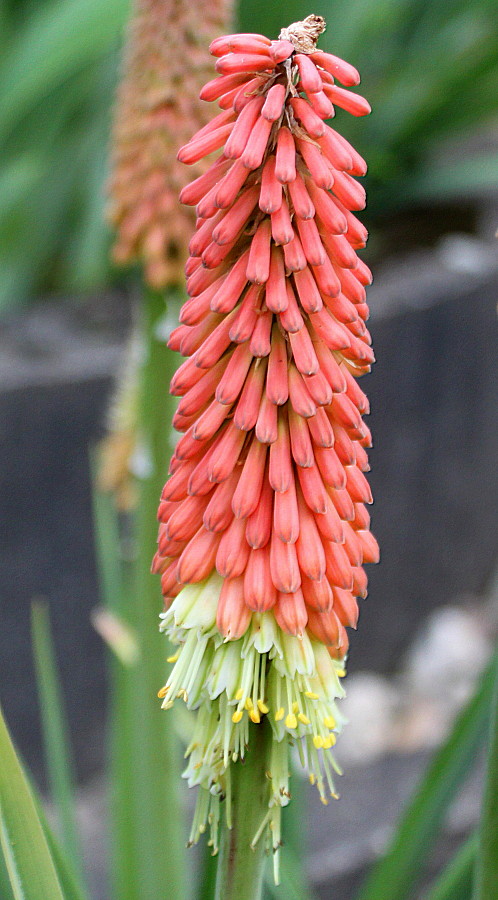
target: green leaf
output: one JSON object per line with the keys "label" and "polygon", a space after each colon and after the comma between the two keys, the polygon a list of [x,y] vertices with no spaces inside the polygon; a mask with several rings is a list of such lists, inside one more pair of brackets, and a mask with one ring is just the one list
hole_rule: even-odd
{"label": "green leaf", "polygon": [[73,777],[67,725],[65,719],[62,694],[59,682],[51,633],[48,607],[47,603],[37,601],[32,604],[31,619],[35,669],[40,701],[42,726],[44,738],[46,762],[52,798],[56,809],[59,821],[59,835],[78,882],[83,885],[82,855],[76,828]]}
{"label": "green leaf", "polygon": [[439,877],[428,893],[424,896],[424,900],[469,900],[472,891],[473,873],[477,847],[477,835],[473,834],[458,851]]}
{"label": "green leaf", "polygon": [[[436,163],[420,171],[414,173],[412,182],[407,187],[407,200],[413,202],[424,202],[432,199],[445,200],[449,198],[468,196],[498,188],[498,153],[476,154],[460,160],[454,161],[450,167],[446,164]],[[397,192],[392,189],[388,192],[395,198]]]}
{"label": "green leaf", "polygon": [[4,856],[2,852],[0,852],[0,897],[4,900],[14,900],[14,896],[12,890]]}
{"label": "green leaf", "polygon": [[0,713],[0,842],[13,895],[16,900],[64,900],[63,894],[52,857],[39,819],[28,783],[14,749],[1,710]]}
{"label": "green leaf", "polygon": [[[109,732],[108,775],[110,790],[110,875],[112,895],[121,900],[138,900],[140,888],[139,879],[139,850],[136,838],[135,813],[135,799],[138,786],[133,761],[133,749],[138,722],[136,706],[133,701],[134,670],[125,665],[118,654],[113,653],[108,659],[110,688],[109,693]],[[98,452],[92,452],[91,456],[93,512],[96,550],[101,594],[104,606],[112,616],[118,616],[128,624],[128,611],[132,601],[130,586],[132,582],[132,565],[123,559],[122,554],[118,515],[111,495],[98,489]]]}
{"label": "green leaf", "polygon": [[83,890],[81,886],[76,880],[74,870],[65,852],[56,836],[54,834],[47,820],[42,803],[35,789],[31,787],[34,802],[54,863],[65,900],[88,900],[88,896]]}
{"label": "green leaf", "polygon": [[[165,294],[148,291],[145,298],[143,332],[144,352],[142,370],[135,375],[139,382],[139,433],[148,464],[146,476],[136,480],[138,502],[133,524],[133,554],[120,562],[121,548],[117,517],[110,497],[96,490],[94,507],[97,527],[97,543],[104,603],[118,619],[127,624],[138,643],[140,658],[139,664],[124,665],[114,657],[111,661],[111,699],[110,769],[113,845],[111,875],[115,896],[122,900],[154,900],[166,894],[179,900],[185,897],[190,873],[185,856],[186,833],[181,795],[181,748],[174,727],[174,711],[162,712],[156,695],[166,676],[167,641],[158,631],[161,601],[159,580],[149,570],[156,547],[158,502],[167,473],[173,401],[165,389],[176,365],[176,360],[157,333],[158,325],[166,313]],[[179,298],[171,291],[166,299],[173,307]]]}
{"label": "green leaf", "polygon": [[497,660],[495,676],[494,701],[491,719],[488,751],[487,774],[486,778],[480,827],[474,894],[474,900],[494,900],[498,895],[498,662]]}
{"label": "green leaf", "polygon": [[25,27],[21,29],[3,61],[0,73],[2,84],[2,93],[0,99],[0,133],[10,132],[36,104],[45,102],[50,91],[62,84],[74,73],[98,60],[120,38],[128,12],[129,0],[73,0],[70,4],[63,0],[42,5],[28,17]]}
{"label": "green leaf", "polygon": [[374,868],[358,895],[357,900],[408,900],[430,852],[447,808],[456,795],[475,758],[478,749],[482,742],[489,714],[493,685],[495,658],[482,677],[478,691],[457,718],[449,738],[436,753],[430,766],[399,824],[387,853]]}
{"label": "green leaf", "polygon": [[11,215],[14,209],[39,180],[42,173],[42,168],[36,154],[32,152],[26,152],[7,163],[0,175],[0,226]]}
{"label": "green leaf", "polygon": [[171,290],[167,294],[146,290],[143,308],[143,337],[145,354],[140,374],[138,430],[143,451],[148,457],[148,472],[137,480],[138,499],[134,535],[137,550],[132,583],[132,599],[128,611],[128,622],[135,628],[142,656],[131,685],[131,703],[134,714],[134,731],[131,736],[133,757],[135,839],[139,858],[140,900],[155,900],[168,884],[168,895],[182,900],[185,895],[188,869],[185,853],[186,834],[181,799],[181,748],[174,729],[174,717],[160,709],[156,693],[165,681],[168,644],[158,629],[158,618],[162,605],[159,579],[150,572],[152,558],[157,548],[157,507],[167,473],[171,436],[170,423],[176,402],[165,389],[176,367],[176,358],[167,348],[157,330],[167,311],[177,316],[178,294]]}

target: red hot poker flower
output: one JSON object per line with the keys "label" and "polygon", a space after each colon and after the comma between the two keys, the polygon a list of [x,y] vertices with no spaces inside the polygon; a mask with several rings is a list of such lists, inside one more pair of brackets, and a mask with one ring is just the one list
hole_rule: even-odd
{"label": "red hot poker flower", "polygon": [[[181,398],[173,424],[183,435],[177,444],[159,509],[159,544],[153,567],[161,576],[166,610],[163,627],[184,648],[162,694],[168,707],[179,693],[193,707],[220,702],[215,732],[194,744],[211,750],[209,758],[197,749],[187,772],[190,782],[219,790],[231,755],[240,753],[248,742],[247,723],[268,714],[278,743],[285,737],[304,737],[312,772],[322,772],[315,752],[332,746],[339,717],[332,700],[341,694],[337,681],[348,646],[346,627],[357,626],[357,597],[367,595],[363,564],[379,560],[365,505],[373,501],[366,477],[371,433],[361,417],[370,410],[358,380],[373,364],[365,290],[372,276],[356,252],[366,245],[367,232],[354,213],[365,206],[365,191],[355,177],[366,172],[366,164],[350,144],[326,122],[339,106],[356,116],[370,112],[367,101],[347,88],[359,84],[359,74],[349,63],[315,48],[324,21],[314,16],[283,31],[278,42],[256,34],[222,36],[210,44],[218,75],[201,90],[202,99],[218,102],[221,112],[180,150],[177,158],[190,166],[217,150],[219,154],[208,170],[181,191],[181,201],[196,208],[198,218],[186,268],[188,297],[168,345],[188,357],[172,379],[171,392]],[[210,683],[204,667],[222,656],[223,679]],[[190,643],[192,628],[212,656]],[[284,792],[274,789],[273,804],[283,805]],[[210,774],[204,781],[195,774],[197,765]],[[195,647],[196,668],[185,660]],[[273,837],[278,847],[279,824],[273,821]],[[323,799],[323,775],[314,773]],[[224,762],[220,764],[212,748],[218,747]]]}

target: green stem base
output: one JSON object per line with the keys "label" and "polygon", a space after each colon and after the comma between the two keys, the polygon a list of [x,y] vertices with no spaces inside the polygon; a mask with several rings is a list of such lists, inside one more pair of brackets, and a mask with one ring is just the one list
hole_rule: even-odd
{"label": "green stem base", "polygon": [[232,765],[231,779],[232,803],[231,807],[232,825],[230,829],[223,823],[222,828],[216,887],[215,900],[261,900],[265,859],[265,841],[264,834],[258,841],[255,848],[251,849],[251,843],[262,821],[268,812],[268,785],[267,776],[269,747],[272,738],[270,724],[265,721],[252,729],[251,739],[245,759]]}

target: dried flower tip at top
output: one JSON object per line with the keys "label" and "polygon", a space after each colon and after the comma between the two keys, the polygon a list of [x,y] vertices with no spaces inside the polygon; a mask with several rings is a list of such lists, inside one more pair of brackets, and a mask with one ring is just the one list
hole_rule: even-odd
{"label": "dried flower tip at top", "polygon": [[310,15],[302,21],[294,23],[287,27],[282,29],[279,36],[279,40],[286,40],[290,42],[298,52],[309,54],[315,50],[317,41],[319,37],[326,29],[326,25],[325,21],[322,17],[315,15]]}

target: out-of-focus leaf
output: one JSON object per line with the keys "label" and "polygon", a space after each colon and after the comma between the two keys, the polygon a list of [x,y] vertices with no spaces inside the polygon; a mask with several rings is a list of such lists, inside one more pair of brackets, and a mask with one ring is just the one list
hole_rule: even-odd
{"label": "out-of-focus leaf", "polygon": [[[109,769],[108,773],[110,788],[110,876],[112,895],[121,900],[139,900],[139,864],[135,822],[135,799],[137,787],[133,762],[136,730],[139,725],[136,706],[133,702],[134,669],[124,665],[120,658],[113,653],[109,658],[110,691],[109,706]],[[111,615],[119,616],[130,628],[129,609],[131,604],[132,562],[123,560],[118,515],[111,494],[102,492],[98,487],[98,452],[93,452],[91,456],[93,512],[96,550],[102,602]]]}
{"label": "out-of-focus leaf", "polygon": [[396,181],[381,190],[385,211],[399,206],[399,198],[403,193],[403,202],[422,203],[433,200],[446,200],[474,196],[498,189],[498,153],[476,155],[454,161],[450,167],[447,163],[436,162],[424,169],[415,171],[408,184],[403,181]]}
{"label": "out-of-focus leaf", "polygon": [[38,816],[30,789],[11,741],[3,716],[0,710],[0,843],[13,895],[16,900],[64,900],[60,884],[52,857]]}
{"label": "out-of-focus leaf", "polygon": [[495,668],[495,680],[493,706],[490,725],[487,768],[478,846],[475,884],[473,896],[474,900],[494,900],[498,895],[498,659]]}
{"label": "out-of-focus leaf", "polygon": [[475,759],[476,752],[483,740],[490,711],[496,657],[483,675],[477,692],[457,718],[449,738],[437,752],[414,797],[398,824],[394,837],[387,852],[375,867],[358,894],[357,900],[407,900],[412,895],[417,879],[423,871],[423,866],[432,847],[447,808],[458,792]]}
{"label": "out-of-focus leaf", "polygon": [[148,472],[137,480],[138,499],[135,526],[135,536],[137,551],[132,582],[133,600],[128,609],[129,623],[135,627],[142,653],[131,688],[131,700],[134,710],[134,730],[132,735],[134,811],[135,837],[139,860],[140,900],[157,900],[167,883],[169,895],[180,900],[184,897],[189,873],[185,857],[185,835],[180,794],[180,747],[171,718],[161,712],[157,699],[157,690],[165,681],[165,637],[158,632],[159,595],[160,588],[150,571],[151,561],[157,546],[157,503],[166,477],[167,461],[171,452],[170,433],[163,423],[170,421],[175,402],[164,389],[176,367],[176,360],[155,331],[167,311],[176,312],[179,296],[174,290],[167,294],[149,290],[145,293],[143,309],[143,327],[144,345],[147,349],[140,374],[140,391],[138,428],[149,463]]}
{"label": "out-of-focus leaf", "polygon": [[10,881],[3,853],[0,851],[0,897],[4,900],[15,900],[12,890]]}
{"label": "out-of-focus leaf", "polygon": [[472,892],[473,875],[477,846],[477,835],[472,835],[458,851],[439,877],[428,893],[424,896],[424,900],[469,900]]}
{"label": "out-of-focus leaf", "polygon": [[[58,839],[54,834],[51,827],[48,822],[41,802],[35,790],[31,787],[33,797],[38,816],[45,835],[54,863],[65,900],[89,900],[88,896],[76,879],[73,867]],[[0,895],[3,900],[3,894]]]}
{"label": "out-of-focus leaf", "polygon": [[173,725],[173,710],[167,715],[161,711],[157,693],[165,678],[166,639],[159,634],[160,586],[150,571],[151,561],[156,548],[158,499],[167,474],[170,434],[164,423],[171,420],[173,401],[165,389],[176,364],[174,357],[156,333],[156,328],[166,311],[166,301],[174,307],[178,299],[174,291],[166,298],[162,293],[148,292],[144,305],[144,345],[147,349],[140,374],[140,413],[138,427],[150,464],[144,477],[137,479],[138,500],[133,531],[134,557],[124,566],[119,564],[120,548],[118,521],[110,496],[95,492],[98,549],[104,602],[117,617],[127,624],[138,643],[141,664],[125,666],[115,658],[111,662],[111,811],[113,822],[113,846],[111,875],[115,896],[122,900],[154,900],[164,894],[182,900],[190,874],[184,858],[186,836],[180,797],[181,748]]}
{"label": "out-of-focus leaf", "polygon": [[45,602],[36,601],[32,605],[32,632],[35,668],[40,701],[41,716],[45,747],[45,756],[52,797],[59,819],[59,836],[75,874],[76,881],[83,885],[82,855],[76,828],[72,765],[71,761],[68,731],[64,713],[62,694],[59,682],[51,633],[48,606]]}
{"label": "out-of-focus leaf", "polygon": [[40,161],[34,153],[27,152],[20,156],[10,161],[0,173],[0,226],[12,212],[20,201],[30,191],[41,176],[42,169]]}
{"label": "out-of-focus leaf", "polygon": [[70,3],[65,0],[57,0],[49,4],[43,4],[28,17],[25,27],[20,32],[3,61],[0,71],[2,90],[0,101],[0,134],[5,134],[22,120],[31,107],[44,100],[51,91],[81,68],[90,65],[108,51],[111,44],[120,38],[129,8],[129,0],[74,0]]}
{"label": "out-of-focus leaf", "polygon": [[316,895],[305,883],[303,872],[303,862],[301,858],[297,857],[292,849],[285,846],[281,854],[280,867],[280,884],[275,886],[273,872],[273,865],[267,865],[265,875],[264,895],[266,900],[279,900],[283,897],[287,900],[316,900]]}

